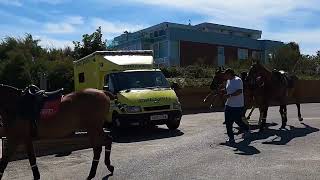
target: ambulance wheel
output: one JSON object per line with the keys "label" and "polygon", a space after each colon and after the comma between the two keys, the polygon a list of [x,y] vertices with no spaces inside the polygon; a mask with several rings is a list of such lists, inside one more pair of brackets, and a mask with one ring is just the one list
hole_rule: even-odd
{"label": "ambulance wheel", "polygon": [[169,120],[166,124],[167,126],[170,130],[174,130],[178,129],[179,125],[180,127],[180,123],[181,119],[173,119]]}

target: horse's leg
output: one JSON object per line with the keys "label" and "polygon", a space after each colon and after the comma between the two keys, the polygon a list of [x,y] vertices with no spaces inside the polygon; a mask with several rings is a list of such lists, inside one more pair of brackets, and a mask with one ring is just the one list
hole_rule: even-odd
{"label": "horse's leg", "polygon": [[105,140],[106,138],[105,153],[105,164],[110,172],[111,172],[111,176],[112,174],[113,176],[114,168],[111,164],[110,156],[111,154],[112,141],[112,137],[110,135],[106,135],[106,136]]}
{"label": "horse's leg", "polygon": [[89,138],[91,142],[92,148],[93,146],[93,151],[94,155],[90,171],[89,176],[88,175],[87,179],[91,179],[95,177],[97,168],[99,163],[100,157],[102,151],[103,137],[103,131],[102,129],[100,133],[99,131],[93,132],[88,132],[89,134]]}
{"label": "horse's leg", "polygon": [[300,103],[296,103],[298,113],[298,117],[299,121],[303,121],[302,115],[301,114],[301,110]]}
{"label": "horse's leg", "polygon": [[36,158],[34,150],[33,144],[31,140],[29,140],[26,142],[27,152],[28,156],[30,165],[33,173],[34,179],[36,180],[40,179],[40,175],[37,165]]}
{"label": "horse's leg", "polygon": [[260,130],[258,131],[262,132],[266,127],[266,121],[268,109],[268,106],[266,106],[262,108],[261,111],[261,116],[260,121],[261,119]]}
{"label": "horse's leg", "polygon": [[247,117],[248,120],[250,120],[250,118],[255,108],[256,107],[252,106],[251,111],[250,111],[248,116]]}
{"label": "horse's leg", "polygon": [[287,124],[287,109],[286,105],[282,105],[280,106],[281,108],[280,112],[281,111],[282,122],[281,129],[285,129],[285,128]]}
{"label": "horse's leg", "polygon": [[15,140],[9,139],[8,139],[9,141],[8,142],[7,153],[4,154],[2,151],[2,157],[0,161],[0,178],[1,180],[4,172],[4,171],[6,168],[10,159],[15,152],[16,150],[17,144]]}
{"label": "horse's leg", "polygon": [[93,159],[90,172],[88,178],[86,179],[93,179],[95,177],[97,168],[99,163],[100,157],[102,150],[102,146],[95,146],[97,147],[93,147],[94,156]]}

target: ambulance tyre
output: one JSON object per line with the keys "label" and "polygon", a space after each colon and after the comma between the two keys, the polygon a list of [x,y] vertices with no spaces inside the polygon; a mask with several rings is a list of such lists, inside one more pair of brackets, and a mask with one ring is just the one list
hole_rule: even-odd
{"label": "ambulance tyre", "polygon": [[171,130],[175,130],[179,128],[178,127],[180,126],[180,123],[181,119],[171,119],[166,123],[167,127]]}

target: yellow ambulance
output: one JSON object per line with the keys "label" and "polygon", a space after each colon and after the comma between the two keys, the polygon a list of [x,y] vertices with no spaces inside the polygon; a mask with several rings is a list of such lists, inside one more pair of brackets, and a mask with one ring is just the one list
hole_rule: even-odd
{"label": "yellow ambulance", "polygon": [[104,89],[114,94],[116,99],[111,101],[111,106],[106,123],[107,126],[111,125],[117,127],[129,126],[160,125],[166,124],[168,128],[173,130],[179,127],[182,114],[181,105],[176,94],[169,84],[162,72],[154,67],[153,51],[136,50],[134,51],[97,51],[81,59],[74,62],[74,76],[75,90],[77,91],[88,88]]}

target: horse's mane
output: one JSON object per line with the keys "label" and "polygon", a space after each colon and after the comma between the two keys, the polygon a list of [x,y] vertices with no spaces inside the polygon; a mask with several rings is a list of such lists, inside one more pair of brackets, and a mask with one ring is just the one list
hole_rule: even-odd
{"label": "horse's mane", "polygon": [[269,68],[262,64],[259,63],[254,65],[258,66],[263,70],[269,74],[273,73],[272,72]]}

